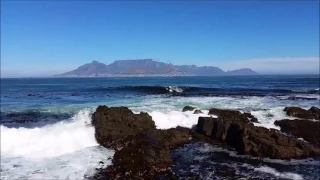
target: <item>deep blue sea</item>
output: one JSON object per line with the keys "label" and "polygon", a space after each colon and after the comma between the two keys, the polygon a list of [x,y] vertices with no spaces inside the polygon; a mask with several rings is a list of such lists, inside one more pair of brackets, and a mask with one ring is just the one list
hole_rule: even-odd
{"label": "deep blue sea", "polygon": [[[1,179],[82,179],[95,173],[95,169],[100,167],[99,162],[103,161],[106,165],[110,164],[114,151],[100,147],[96,142],[94,136],[94,130],[91,124],[91,115],[98,105],[117,106],[127,106],[135,112],[145,111],[151,115],[158,129],[165,129],[178,126],[191,127],[197,123],[198,117],[204,115],[196,115],[191,112],[181,112],[183,107],[187,105],[195,106],[205,113],[211,108],[223,108],[239,110],[245,112],[251,112],[261,122],[254,125],[280,129],[273,124],[275,120],[290,119],[282,110],[287,106],[299,106],[307,109],[313,106],[320,107],[320,99],[319,92],[320,82],[319,75],[293,75],[291,76],[265,76],[189,77],[93,78],[31,78],[1,79]],[[219,170],[229,168],[234,169],[236,174],[257,179],[319,179],[320,169],[320,161],[318,157],[306,159],[286,161],[282,160],[258,159],[237,155],[234,151],[223,149],[206,144],[197,144],[183,147],[174,152],[173,156],[182,157],[185,163],[175,166],[175,171],[183,177],[190,172],[201,175],[205,179],[220,179],[215,175]]]}

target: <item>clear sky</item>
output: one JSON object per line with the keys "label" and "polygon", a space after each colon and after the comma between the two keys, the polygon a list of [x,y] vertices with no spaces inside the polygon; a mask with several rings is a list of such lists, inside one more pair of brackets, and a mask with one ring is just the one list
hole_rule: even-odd
{"label": "clear sky", "polygon": [[1,77],[34,76],[39,76],[56,74],[71,70],[83,64],[96,60],[107,64],[117,60],[128,59],[151,58],[168,63],[206,65],[218,66],[224,70],[230,70],[244,67],[248,67],[261,73],[319,73],[319,1],[298,1],[290,0],[281,2],[274,0],[268,2],[264,0],[248,1],[217,1],[213,0],[199,1],[131,1],[124,0],[120,2],[108,1],[47,1],[42,2],[36,1],[2,1],[1,8]]}

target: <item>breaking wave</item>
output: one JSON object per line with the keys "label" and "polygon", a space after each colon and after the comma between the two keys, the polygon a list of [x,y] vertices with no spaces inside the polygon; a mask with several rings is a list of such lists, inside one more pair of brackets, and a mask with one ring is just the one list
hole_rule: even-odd
{"label": "breaking wave", "polygon": [[87,125],[91,122],[90,114],[90,110],[86,109],[80,111],[72,117],[70,122],[66,121],[62,121],[51,125],[44,126],[40,128],[36,127],[31,129],[22,127],[18,128],[9,128],[5,126],[1,125],[1,155],[6,156],[13,156],[17,157],[21,156],[27,158],[40,158],[60,156],[61,155],[74,152],[87,147],[97,146],[97,144],[94,135],[94,128]]}
{"label": "breaking wave", "polygon": [[90,90],[95,91],[100,91],[108,93],[115,93],[115,92],[119,93],[123,92],[124,93],[140,93],[145,95],[150,94],[170,94],[179,96],[181,95],[186,96],[191,95],[189,96],[198,95],[254,95],[259,96],[272,95],[276,95],[299,94],[317,94],[320,92],[319,89],[308,89],[310,90],[302,89],[269,89],[245,88],[231,88],[211,87],[179,86],[117,86],[113,87],[108,87],[94,88]]}

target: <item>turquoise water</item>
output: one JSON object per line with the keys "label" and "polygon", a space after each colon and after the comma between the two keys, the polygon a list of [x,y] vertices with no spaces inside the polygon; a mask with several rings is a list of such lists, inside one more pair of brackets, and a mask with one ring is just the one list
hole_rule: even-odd
{"label": "turquoise water", "polygon": [[[193,105],[205,112],[212,107],[234,109],[252,113],[261,123],[255,125],[270,128],[279,128],[272,124],[278,119],[290,118],[282,111],[285,106],[298,106],[306,108],[313,106],[319,107],[319,76],[260,76],[220,77],[191,77],[141,78],[43,78],[21,79],[1,79],[1,178],[6,179],[28,178],[35,179],[80,179],[92,174],[99,165],[98,161],[104,161],[106,165],[111,163],[110,158],[114,151],[99,147],[94,138],[94,130],[90,125],[91,115],[98,105],[119,106],[127,106],[135,112],[146,111],[151,115],[156,124],[157,128],[164,129],[179,126],[191,127],[196,124],[199,116],[188,112],[180,112],[185,105]],[[215,177],[208,169],[225,163],[232,164],[241,171],[252,177],[283,178],[287,176],[291,179],[315,179],[318,168],[320,168],[319,161],[310,159],[296,162],[281,161],[277,162],[242,162],[243,157],[232,157],[229,152],[228,158],[216,159],[218,163],[204,163],[200,161],[192,161],[192,166],[199,166],[198,171],[191,168],[198,173],[202,173],[204,177]],[[197,154],[209,162],[214,161],[214,152],[201,153],[201,147],[194,147],[200,152],[195,152],[186,148],[188,152]],[[186,170],[190,168],[180,167]],[[268,115],[273,113],[274,117]]]}

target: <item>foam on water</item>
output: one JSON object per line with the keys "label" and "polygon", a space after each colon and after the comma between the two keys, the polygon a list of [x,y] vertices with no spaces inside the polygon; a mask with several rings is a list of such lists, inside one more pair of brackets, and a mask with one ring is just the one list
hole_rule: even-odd
{"label": "foam on water", "polygon": [[[231,109],[235,109],[244,112],[251,112],[254,116],[258,118],[259,123],[253,123],[257,126],[262,126],[268,128],[280,129],[279,127],[274,125],[275,120],[290,119],[296,119],[293,117],[287,116],[283,109],[287,106],[299,106],[307,109],[313,106],[320,106],[316,102],[310,105],[310,102],[302,101],[282,101],[269,97],[183,97],[163,98],[145,98],[138,102],[128,103],[128,108],[129,107],[137,112],[144,111],[148,112],[153,118],[156,123],[157,127],[161,129],[174,127],[178,126],[191,127],[197,123],[197,118],[200,116],[207,116],[208,111],[210,108]],[[183,107],[187,105],[194,106],[203,111],[204,114],[193,115],[192,112],[181,112]]]}
{"label": "foam on water", "polygon": [[[11,128],[1,125],[1,178],[6,179],[79,179],[83,178],[85,174],[92,174],[97,165],[100,160],[106,164],[110,163],[109,157],[112,157],[114,152],[101,147],[99,149],[94,137],[94,128],[90,126],[90,116],[95,108],[81,110],[70,119],[53,124],[44,126],[40,128]],[[136,112],[144,111],[150,113],[158,129],[166,129],[181,126],[190,128],[197,123],[199,116],[207,116],[209,108],[236,109],[245,112],[251,112],[261,122],[254,125],[263,126],[269,128],[279,128],[273,125],[275,120],[286,119],[291,118],[282,111],[284,107],[293,105],[305,108],[309,108],[313,105],[318,106],[317,102],[297,101],[280,101],[276,99],[265,97],[173,97],[169,98],[158,96],[146,96],[136,99],[128,99],[110,102],[99,102],[99,104],[105,104],[111,106],[127,106]],[[187,112],[182,112],[182,108],[187,105],[194,106],[203,111],[203,114],[195,114],[191,111]],[[212,151],[229,152],[230,156],[239,157],[235,152],[220,148]],[[275,163],[301,164],[300,162],[280,161]],[[272,160],[264,159],[265,162],[274,162],[278,160]],[[90,107],[95,103],[83,105]],[[269,117],[271,113],[274,117]],[[307,164],[313,162],[307,161]],[[199,160],[204,158],[198,157]]]}
{"label": "foam on water", "polygon": [[31,129],[25,128],[8,128],[4,126],[1,126],[1,154],[5,156],[22,156],[28,158],[36,158],[53,157],[65,154],[74,152],[78,150],[86,147],[97,146],[94,135],[94,128],[87,125],[91,122],[89,115],[91,112],[87,109],[81,111],[72,117],[72,121],[70,122],[63,121],[52,125],[45,126],[41,128],[35,128]]}
{"label": "foam on water", "polygon": [[158,111],[154,111],[150,113],[155,124],[158,129],[165,129],[174,128],[178,126],[186,127],[188,128],[192,128],[193,125],[197,124],[198,120],[199,117],[202,116],[211,117],[208,115],[208,111],[203,111],[204,114],[193,114],[193,111],[182,112],[180,111],[170,111],[166,113]]}
{"label": "foam on water", "polygon": [[258,171],[271,174],[277,177],[282,178],[290,179],[295,180],[301,180],[305,179],[300,175],[295,173],[286,172],[283,172],[281,173],[276,170],[273,168],[266,166],[262,166],[258,168],[253,169],[256,171]]}
{"label": "foam on water", "polygon": [[170,93],[174,92],[178,93],[182,93],[183,91],[184,90],[177,86],[169,86],[165,88],[167,89],[166,90],[170,92]]}
{"label": "foam on water", "polygon": [[8,128],[1,125],[1,179],[83,179],[85,175],[92,175],[101,160],[106,166],[112,162],[108,158],[113,157],[114,151],[103,148],[100,148],[97,143],[94,136],[94,128],[90,124],[91,120],[90,115],[94,109],[85,109],[80,111],[70,119],[52,125],[48,125],[43,127],[30,129],[26,128]]}

